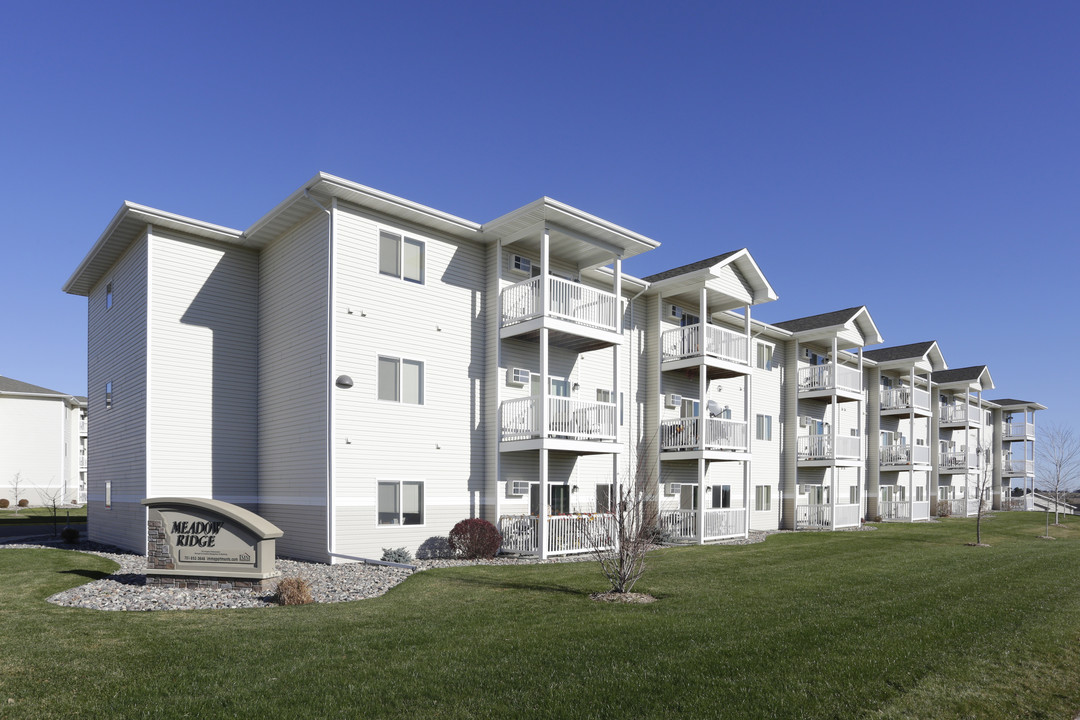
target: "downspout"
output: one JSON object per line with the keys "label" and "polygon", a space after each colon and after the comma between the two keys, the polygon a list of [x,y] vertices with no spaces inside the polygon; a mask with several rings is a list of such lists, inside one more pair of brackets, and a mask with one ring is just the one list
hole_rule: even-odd
{"label": "downspout", "polygon": [[332,211],[310,195],[309,188],[304,188],[304,197],[316,205],[327,214],[328,222],[327,295],[327,354],[326,401],[326,509],[327,527],[326,550],[331,563],[336,555],[335,550],[333,495],[333,462],[334,458],[333,445],[333,390],[334,386],[332,374],[333,358],[334,272],[334,224]]}

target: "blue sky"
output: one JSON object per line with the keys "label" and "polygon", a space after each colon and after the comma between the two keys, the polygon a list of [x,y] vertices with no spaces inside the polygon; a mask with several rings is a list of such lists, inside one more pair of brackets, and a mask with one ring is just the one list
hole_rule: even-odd
{"label": "blue sky", "polygon": [[937,338],[951,367],[988,363],[1001,395],[1036,400],[1052,407],[1041,418],[1072,424],[1080,393],[1067,375],[1080,345],[1076,275],[1080,264],[1080,56],[1077,3],[916,2],[600,3],[284,3],[23,3],[8,8],[0,34],[0,205],[2,218],[0,374],[74,393],[85,393],[86,301],[59,290],[124,199],[243,229],[318,171],[327,171],[483,223],[545,194],[657,239],[664,247],[627,264],[639,276],[739,247],[748,246],[781,297],[756,313],[769,322],[866,303],[889,345]]}

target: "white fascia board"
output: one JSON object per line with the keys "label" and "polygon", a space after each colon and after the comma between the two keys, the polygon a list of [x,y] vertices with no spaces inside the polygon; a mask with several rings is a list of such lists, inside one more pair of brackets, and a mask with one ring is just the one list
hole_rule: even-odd
{"label": "white fascia board", "polygon": [[[622,282],[623,294],[632,296],[650,288],[650,284],[644,280],[628,274],[624,272],[622,275]],[[609,266],[595,266],[588,268],[582,268],[580,271],[581,276],[586,277],[590,276],[597,280],[613,281],[614,270]]]}
{"label": "white fascia board", "polygon": [[[790,331],[785,330],[755,319],[751,316],[751,332],[753,336],[765,336],[776,340],[783,341],[791,339],[795,334]],[[737,313],[733,310],[725,310],[713,314],[712,318],[726,318],[737,324],[745,322],[743,315]]]}

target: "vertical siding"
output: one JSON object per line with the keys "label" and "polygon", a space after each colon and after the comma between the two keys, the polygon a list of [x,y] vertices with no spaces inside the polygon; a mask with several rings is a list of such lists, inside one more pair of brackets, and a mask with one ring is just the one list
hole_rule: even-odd
{"label": "vertical siding", "polygon": [[150,370],[150,482],[156,496],[179,495],[213,498],[257,509],[258,277],[259,255],[253,250],[172,237],[155,232],[151,239]]}
{"label": "vertical siding", "polygon": [[[113,267],[91,291],[88,298],[88,387],[90,431],[88,435],[88,531],[90,539],[139,552],[145,552],[145,510],[140,501],[146,497],[146,409],[148,240],[145,235],[129,247]],[[113,382],[113,407],[105,410],[105,384]],[[114,303],[111,309],[105,309],[106,286],[113,284]],[[106,482],[112,482],[112,508],[104,508]]]}
{"label": "vertical siding", "polygon": [[[334,390],[336,552],[348,555],[379,558],[384,547],[406,547],[414,552],[430,538],[446,536],[461,519],[480,516],[485,499],[485,426],[484,422],[486,250],[481,244],[455,240],[397,224],[341,207],[336,214],[335,266],[336,306],[334,373],[352,376],[354,387]],[[417,481],[425,482],[425,522],[418,526],[378,526],[376,520],[376,493],[378,481]],[[424,362],[424,394],[422,406],[377,400],[377,358],[381,355]],[[425,282],[420,285],[378,273],[378,244],[381,227],[425,243]]]}
{"label": "vertical siding", "polygon": [[258,319],[259,335],[259,465],[258,469],[259,513],[285,531],[277,546],[279,554],[301,558],[326,561],[327,391],[327,356],[328,224],[326,215],[319,211],[265,247],[260,254]]}

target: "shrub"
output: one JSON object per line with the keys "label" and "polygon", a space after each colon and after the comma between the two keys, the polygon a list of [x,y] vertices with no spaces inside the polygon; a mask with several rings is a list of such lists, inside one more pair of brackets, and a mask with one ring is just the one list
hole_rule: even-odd
{"label": "shrub", "polygon": [[448,540],[451,548],[457,556],[466,559],[493,558],[501,546],[502,538],[497,528],[488,521],[477,518],[462,520],[450,531]]}
{"label": "shrub", "polygon": [[280,605],[302,605],[314,603],[309,583],[305,579],[298,577],[285,577],[280,580],[272,597],[273,601]]}
{"label": "shrub", "polygon": [[385,562],[390,562],[404,564],[411,564],[414,558],[408,549],[403,548],[383,548],[383,554],[381,560]]}
{"label": "shrub", "polygon": [[418,549],[416,556],[419,559],[429,559],[448,558],[453,557],[453,552],[446,536],[432,536],[423,542]]}
{"label": "shrub", "polygon": [[10,502],[8,499],[4,498],[0,498],[0,509],[5,509],[9,507],[10,506]]}
{"label": "shrub", "polygon": [[24,508],[28,507],[29,503],[28,499],[23,498],[18,501],[18,507],[23,508]]}
{"label": "shrub", "polygon": [[74,544],[78,542],[80,533],[79,530],[73,527],[65,527],[60,533],[62,541],[67,544]]}
{"label": "shrub", "polygon": [[942,500],[937,503],[937,515],[940,517],[947,517],[951,515],[951,505],[947,500]]}

